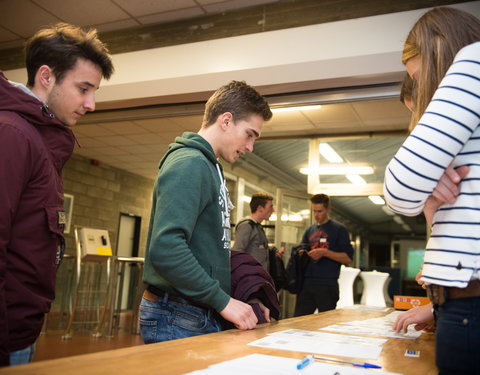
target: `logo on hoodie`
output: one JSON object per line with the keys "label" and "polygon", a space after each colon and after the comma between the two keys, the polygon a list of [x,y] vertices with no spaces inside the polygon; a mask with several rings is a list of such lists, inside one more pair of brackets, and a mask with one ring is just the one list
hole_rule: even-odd
{"label": "logo on hoodie", "polygon": [[225,180],[217,164],[217,170],[219,174],[221,183],[220,182],[219,197],[219,204],[221,208],[221,217],[223,232],[222,238],[223,244],[223,248],[230,251],[231,237],[230,214],[230,210],[234,207],[230,200],[228,191]]}

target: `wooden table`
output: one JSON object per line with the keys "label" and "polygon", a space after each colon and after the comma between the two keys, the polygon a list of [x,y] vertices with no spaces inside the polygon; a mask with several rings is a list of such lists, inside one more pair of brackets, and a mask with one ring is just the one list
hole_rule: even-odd
{"label": "wooden table", "polygon": [[[212,364],[254,353],[260,353],[300,359],[304,357],[305,353],[248,346],[247,344],[263,337],[268,333],[295,328],[315,331],[322,327],[341,322],[380,317],[387,313],[352,309],[339,309],[317,314],[283,320],[269,324],[260,325],[257,329],[249,331],[230,330],[217,333],[160,343],[114,350],[37,362],[25,365],[0,369],[0,374],[59,375],[136,374],[143,375],[166,374],[170,375],[181,374],[205,368]],[[438,373],[435,365],[434,338],[432,334],[425,333],[416,340],[390,339],[384,344],[379,360],[368,360],[368,362],[381,365],[383,371],[397,372],[407,375],[413,374],[433,375]],[[404,356],[406,349],[420,350],[420,358],[410,358]],[[349,356],[341,359],[353,360]],[[365,362],[364,358],[357,361]]]}

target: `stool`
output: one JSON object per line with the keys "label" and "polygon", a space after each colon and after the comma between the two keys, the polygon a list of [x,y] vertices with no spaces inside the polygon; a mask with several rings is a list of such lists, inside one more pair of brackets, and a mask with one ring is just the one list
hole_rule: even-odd
{"label": "stool", "polygon": [[342,265],[338,281],[339,287],[339,299],[336,306],[337,309],[347,306],[351,306],[354,305],[353,289],[353,285],[355,280],[357,276],[360,272],[360,269],[349,267]]}
{"label": "stool", "polygon": [[384,272],[370,271],[371,272],[361,271],[360,276],[363,281],[364,285],[361,301],[361,305],[384,307],[386,307],[386,303],[384,293],[384,285],[390,274]]}

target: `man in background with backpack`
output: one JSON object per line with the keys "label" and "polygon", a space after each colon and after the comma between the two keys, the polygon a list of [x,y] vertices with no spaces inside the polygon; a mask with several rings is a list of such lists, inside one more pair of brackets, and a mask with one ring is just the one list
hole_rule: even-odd
{"label": "man in background with backpack", "polygon": [[243,219],[237,224],[235,234],[235,241],[232,250],[241,251],[248,253],[258,260],[261,265],[268,271],[270,270],[269,259],[268,239],[261,224],[264,220],[268,220],[274,211],[273,202],[273,196],[264,192],[259,192],[252,195],[250,203],[251,215]]}
{"label": "man in background with backpack", "polygon": [[263,192],[254,193],[250,202],[251,215],[241,220],[236,227],[235,238],[235,242],[232,250],[240,251],[248,253],[258,260],[258,261],[271,276],[275,284],[276,291],[278,291],[285,286],[285,269],[282,258],[284,250],[277,250],[275,247],[269,248],[266,234],[261,224],[264,220],[268,220],[274,211],[273,198],[270,194]]}

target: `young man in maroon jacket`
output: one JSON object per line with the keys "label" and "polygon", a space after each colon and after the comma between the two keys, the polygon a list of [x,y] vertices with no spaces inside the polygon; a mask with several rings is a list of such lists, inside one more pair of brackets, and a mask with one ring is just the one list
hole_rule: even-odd
{"label": "young man in maroon jacket", "polygon": [[74,136],[69,126],[74,125],[82,115],[95,109],[94,93],[98,89],[102,77],[109,79],[114,69],[107,48],[98,40],[95,29],[85,33],[80,28],[66,24],[59,24],[39,31],[27,42],[26,49],[27,86],[10,82],[0,72],[0,365],[12,365],[31,362],[34,350],[34,345],[42,326],[44,318],[54,298],[56,269],[62,258],[64,249],[63,231],[65,222],[61,170],[73,152]]}

